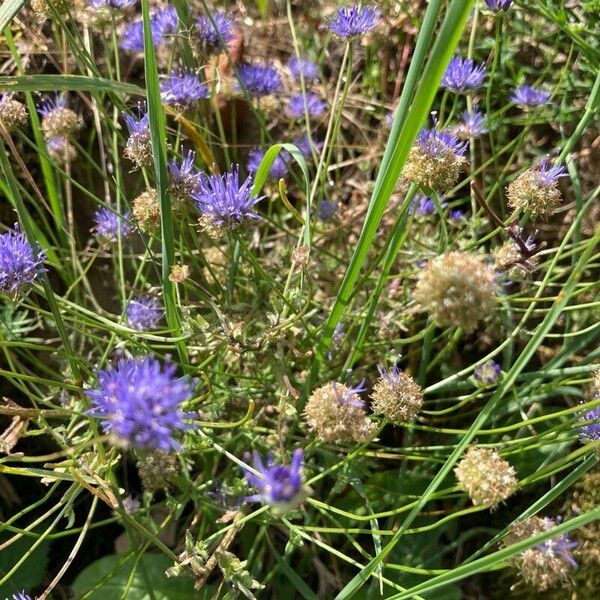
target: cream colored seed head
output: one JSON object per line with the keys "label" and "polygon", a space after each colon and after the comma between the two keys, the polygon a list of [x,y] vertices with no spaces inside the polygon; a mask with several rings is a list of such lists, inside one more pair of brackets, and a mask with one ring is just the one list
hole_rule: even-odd
{"label": "cream colored seed head", "polygon": [[22,125],[27,121],[27,112],[25,106],[20,102],[8,96],[4,96],[0,101],[0,120],[8,132],[10,132]]}
{"label": "cream colored seed head", "polygon": [[562,202],[562,196],[556,180],[547,185],[543,185],[541,181],[539,172],[533,169],[529,169],[517,177],[507,188],[508,203],[511,208],[524,210],[530,213],[534,217],[549,217]]}
{"label": "cream colored seed head", "polygon": [[436,156],[431,155],[418,146],[414,146],[409,153],[404,169],[404,176],[421,187],[425,191],[434,191],[439,194],[445,193],[455,185],[459,178],[462,169],[466,162],[465,158],[457,155],[450,149]]}
{"label": "cream colored seed head", "polygon": [[327,443],[338,443],[350,441],[362,442],[367,440],[376,429],[376,425],[367,418],[358,394],[345,385],[331,382],[313,391],[306,405],[303,415],[306,423],[311,431],[315,432],[318,438]]}
{"label": "cream colored seed head", "polygon": [[375,385],[371,397],[373,401],[372,407],[375,413],[380,413],[390,420],[397,423],[412,421],[423,405],[423,396],[421,388],[409,375],[395,368],[388,373],[381,372],[381,376]]}
{"label": "cream colored seed head", "polygon": [[451,252],[431,260],[420,274],[414,293],[415,300],[425,311],[429,312],[436,322],[442,326],[459,326],[468,331],[475,329],[479,321],[487,317],[493,312],[496,300],[496,288],[493,269],[474,254],[463,252]]}
{"label": "cream colored seed head", "polygon": [[518,482],[514,468],[493,449],[471,446],[465,456],[457,465],[455,472],[460,488],[468,494],[474,505],[489,504],[493,508],[513,494],[517,488]]}
{"label": "cream colored seed head", "polygon": [[126,158],[135,164],[137,168],[149,167],[153,165],[153,158],[150,132],[135,132],[129,136],[126,143],[124,153],[125,158]]}
{"label": "cream colored seed head", "polygon": [[150,188],[138,196],[133,202],[133,215],[138,224],[139,228],[146,233],[156,233],[160,228],[160,207],[157,193],[155,189]]}
{"label": "cream colored seed head", "polygon": [[64,136],[68,136],[77,131],[83,127],[83,122],[80,116],[70,109],[59,107],[43,118],[41,126],[45,137],[48,138]]}

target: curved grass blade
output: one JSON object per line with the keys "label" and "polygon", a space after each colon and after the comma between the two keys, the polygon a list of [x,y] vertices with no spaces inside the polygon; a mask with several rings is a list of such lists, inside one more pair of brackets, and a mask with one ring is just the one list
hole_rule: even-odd
{"label": "curved grass blade", "polygon": [[0,91],[11,92],[70,91],[106,92],[142,96],[146,95],[144,89],[136,85],[100,78],[95,78],[79,75],[66,75],[38,74],[34,75],[4,76],[0,77]]}

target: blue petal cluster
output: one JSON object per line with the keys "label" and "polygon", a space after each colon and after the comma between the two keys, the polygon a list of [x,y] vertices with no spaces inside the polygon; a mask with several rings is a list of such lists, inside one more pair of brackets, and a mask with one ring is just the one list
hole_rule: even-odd
{"label": "blue petal cluster", "polygon": [[190,106],[199,100],[209,96],[209,91],[206,85],[198,79],[197,75],[187,72],[186,73],[172,74],[163,81],[160,85],[161,99],[166,104],[173,105]]}
{"label": "blue petal cluster", "polygon": [[[176,33],[178,25],[178,18],[175,8],[169,6],[163,9],[157,11],[150,17],[150,25],[153,45],[158,46],[163,40],[168,35]],[[143,52],[144,48],[143,31],[143,22],[139,20],[127,25],[122,34],[122,39],[119,46],[123,49],[136,52]]]}
{"label": "blue petal cluster", "polygon": [[471,112],[465,110],[462,115],[462,123],[458,127],[461,136],[470,137],[477,137],[488,132],[487,123],[487,117],[477,110]]}
{"label": "blue petal cluster", "polygon": [[[600,406],[599,406],[589,411],[580,417],[579,422],[583,424],[577,429],[581,438],[587,441],[600,441]],[[586,423],[586,422],[598,420],[596,423]]]}
{"label": "blue petal cluster", "polygon": [[[572,541],[568,532],[555,537],[553,537],[537,545],[536,548],[543,552],[559,556],[574,568],[579,566],[573,557],[572,552],[573,548],[578,547],[578,542]],[[555,527],[556,525],[556,521],[560,521],[560,517],[556,519],[544,518],[546,531]]]}
{"label": "blue petal cluster", "polygon": [[239,172],[239,166],[234,166],[232,170],[223,174],[215,174],[201,178],[198,190],[191,195],[193,199],[202,213],[216,226],[236,225],[246,220],[257,220],[261,217],[254,210],[254,205],[262,199],[262,197],[253,195],[251,190],[253,182],[251,176],[247,177],[244,182],[240,183]]}
{"label": "blue petal cluster", "polygon": [[509,99],[513,103],[519,106],[526,107],[535,107],[547,104],[552,94],[528,85],[523,85],[513,89],[512,93]]}
{"label": "blue petal cluster", "polygon": [[302,479],[303,449],[296,449],[293,454],[291,466],[275,464],[269,455],[266,466],[257,452],[254,453],[254,469],[259,472],[259,476],[246,469],[244,474],[247,482],[257,490],[257,494],[247,497],[246,500],[252,502],[259,500],[267,504],[289,503],[298,497],[302,490]]}
{"label": "blue petal cluster", "polygon": [[551,166],[549,159],[545,159],[540,162],[537,169],[538,181],[544,188],[552,184],[558,179],[568,175],[564,165],[559,165]]}
{"label": "blue petal cluster", "polygon": [[288,61],[288,66],[292,75],[296,80],[300,80],[302,76],[308,81],[312,81],[318,79],[318,72],[316,63],[310,60],[302,58],[293,57]]}
{"label": "blue petal cluster", "polygon": [[364,401],[359,399],[354,399],[353,396],[357,396],[361,393],[367,391],[364,378],[359,384],[353,387],[349,386],[348,385],[346,391],[341,391],[338,387],[336,382],[331,383],[335,396],[340,404],[345,404],[361,408],[365,405]]}
{"label": "blue petal cluster", "polygon": [[288,115],[295,118],[302,118],[305,114],[305,105],[309,116],[316,117],[322,114],[326,108],[326,104],[317,94],[308,92],[307,94],[299,94],[292,96],[289,102],[287,110]]}
{"label": "blue petal cluster", "polygon": [[[307,160],[312,159],[313,155],[312,156],[311,140],[309,140],[308,135],[305,135],[301,138],[297,138],[292,142],[299,150],[303,157]],[[317,153],[318,155],[322,150],[323,146],[323,142],[320,140],[312,138],[312,145]]]}
{"label": "blue petal cluster", "polygon": [[8,600],[33,600],[32,598],[23,591],[15,594],[13,594],[12,599],[8,598],[5,599]]}
{"label": "blue petal cluster", "polygon": [[417,137],[416,145],[429,155],[433,157],[438,157],[450,150],[457,156],[463,156],[466,150],[466,143],[460,141],[458,137],[448,130],[422,129]]}
{"label": "blue petal cluster", "polygon": [[66,108],[67,102],[67,98],[63,95],[55,94],[54,98],[48,98],[43,101],[38,108],[39,114],[44,117],[47,117],[57,110],[62,110]]}
{"label": "blue petal cluster", "polygon": [[493,360],[489,360],[485,363],[477,366],[473,374],[474,379],[479,383],[491,385],[497,381],[501,372],[501,365]]}
{"label": "blue petal cluster", "polygon": [[91,7],[95,9],[100,9],[103,7],[107,7],[119,9],[123,9],[128,8],[134,6],[137,2],[137,0],[88,0]]}
{"label": "blue petal cluster", "polygon": [[145,103],[138,103],[138,118],[123,112],[123,118],[129,131],[130,135],[149,132],[149,117]]}
{"label": "blue petal cluster", "polygon": [[491,10],[496,12],[506,10],[511,6],[512,0],[485,0],[487,7]]}
{"label": "blue petal cluster", "polygon": [[[271,177],[278,179],[285,178],[289,169],[291,158],[290,154],[283,149],[277,156],[274,161],[269,172]],[[248,172],[253,174],[256,173],[265,154],[265,151],[261,149],[255,148],[250,151],[246,165]]]}
{"label": "blue petal cluster", "polygon": [[262,96],[271,94],[282,88],[282,80],[277,70],[272,65],[264,65],[245,63],[238,67],[239,87],[246,90],[249,93],[256,96]]}
{"label": "blue petal cluster", "polygon": [[104,207],[97,210],[94,215],[94,231],[97,238],[102,242],[116,243],[120,234],[122,238],[126,238],[131,232],[131,228],[128,222],[131,216],[128,212],[122,217],[108,208]]}
{"label": "blue petal cluster", "polygon": [[197,190],[203,175],[195,166],[195,151],[189,150],[180,163],[175,160],[171,160],[168,165],[171,182],[176,186],[180,186],[191,191],[190,193]]}
{"label": "blue petal cluster", "polygon": [[410,214],[415,214],[424,216],[432,214],[435,212],[435,203],[431,198],[421,194],[417,194],[413,199],[409,208]]}
{"label": "blue petal cluster", "polygon": [[13,294],[18,292],[28,285],[32,284],[38,275],[46,271],[42,264],[45,258],[44,252],[29,243],[24,234],[20,232],[19,228],[16,223],[14,229],[0,235],[0,293],[8,293]]}
{"label": "blue petal cluster", "polygon": [[182,448],[175,436],[190,426],[185,421],[192,416],[181,410],[181,404],[191,399],[193,395],[195,382],[187,377],[176,378],[176,366],[168,362],[164,365],[151,355],[144,358],[121,359],[117,365],[100,371],[97,376],[98,386],[85,392],[93,406],[89,413],[95,417],[100,418],[104,432],[114,434],[122,440],[136,447],[168,451]]}
{"label": "blue petal cluster", "polygon": [[381,12],[377,9],[371,6],[353,6],[349,8],[345,7],[341,7],[333,17],[329,20],[327,28],[335,34],[343,38],[348,39],[365,34],[376,27],[381,18]]}
{"label": "blue petal cluster", "polygon": [[206,47],[213,49],[222,49],[226,44],[235,39],[235,31],[236,27],[235,22],[222,11],[217,11],[211,14],[213,21],[207,16],[202,16],[197,19],[196,24],[199,37]]}
{"label": "blue petal cluster", "polygon": [[148,296],[135,298],[130,300],[127,306],[126,313],[127,324],[133,329],[137,331],[149,331],[157,328],[158,324],[162,317],[163,312],[159,302],[156,298]]}
{"label": "blue petal cluster", "polygon": [[482,86],[486,72],[484,65],[478,65],[472,59],[455,56],[451,60],[442,78],[441,83],[442,87],[456,93],[461,94],[474,91]]}

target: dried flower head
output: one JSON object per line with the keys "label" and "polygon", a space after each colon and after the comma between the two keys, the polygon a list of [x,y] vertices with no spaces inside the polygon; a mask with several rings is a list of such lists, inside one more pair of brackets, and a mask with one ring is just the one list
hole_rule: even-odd
{"label": "dried flower head", "polygon": [[425,190],[433,190],[439,193],[443,193],[449,190],[458,180],[460,172],[466,161],[464,157],[466,146],[465,142],[460,142],[457,136],[447,130],[423,129],[419,134],[415,143],[408,156],[404,169],[404,176],[411,181],[419,185]]}
{"label": "dried flower head", "polygon": [[38,111],[42,117],[41,127],[46,139],[63,136],[68,136],[82,128],[83,124],[82,118],[72,110],[66,107],[67,97],[57,95],[53,98],[47,99],[41,103]]}
{"label": "dried flower head", "polygon": [[316,117],[321,115],[325,111],[327,104],[316,94],[310,92],[306,94],[298,94],[291,97],[287,109],[288,116],[295,118],[303,118],[305,115],[305,111],[311,117]]}
{"label": "dried flower head", "polygon": [[595,371],[594,378],[595,393],[596,397],[600,397],[600,369],[599,369]]}
{"label": "dried flower head", "polygon": [[349,7],[343,7],[339,8],[335,15],[329,19],[327,27],[332,32],[340,37],[348,39],[363,35],[376,27],[381,18],[381,12],[377,9],[371,6],[355,6]]}
{"label": "dried flower head", "polygon": [[126,312],[127,324],[133,329],[137,331],[147,331],[156,329],[163,315],[163,310],[157,298],[148,296],[142,296],[130,300],[127,306]]}
{"label": "dried flower head", "polygon": [[130,160],[139,168],[151,166],[153,163],[153,159],[151,139],[149,127],[149,117],[145,105],[141,103],[138,106],[138,118],[128,114],[123,114],[123,118],[129,131],[129,136],[126,143],[124,154],[126,158]]}
{"label": "dried flower head", "polygon": [[292,57],[287,64],[293,77],[297,80],[300,80],[303,76],[306,81],[313,81],[318,79],[318,71],[316,63],[310,60],[303,58]]}
{"label": "dried flower head", "polygon": [[414,293],[415,301],[433,317],[438,324],[444,326],[460,326],[467,332],[475,329],[479,321],[490,315],[494,308],[496,300],[496,288],[493,269],[474,254],[463,252],[451,252],[430,260],[420,274]]}
{"label": "dried flower head", "polygon": [[492,509],[515,492],[518,486],[518,482],[514,468],[493,449],[475,446],[471,446],[464,457],[458,464],[454,471],[458,481],[459,488],[468,494],[474,505],[490,504]]}
{"label": "dried flower head", "polygon": [[558,187],[558,179],[567,175],[563,165],[551,166],[547,159],[542,161],[534,168],[527,170],[510,183],[507,189],[508,204],[512,208],[528,211],[534,217],[549,217],[562,202],[562,196]]}
{"label": "dried flower head", "polygon": [[49,156],[58,163],[65,163],[74,160],[77,155],[76,149],[70,142],[67,136],[55,136],[47,139],[46,142]]}
{"label": "dried flower head", "polygon": [[388,372],[378,366],[380,377],[374,387],[371,397],[373,401],[372,407],[374,412],[383,414],[386,418],[396,423],[412,421],[423,405],[423,396],[421,388],[411,376],[401,371],[395,364]]}
{"label": "dried flower head", "polygon": [[144,358],[121,359],[116,366],[102,370],[97,374],[98,387],[85,391],[93,406],[89,414],[101,419],[103,431],[116,435],[122,441],[137,447],[167,451],[180,449],[181,445],[175,438],[181,432],[191,427],[185,421],[192,416],[182,411],[181,404],[192,399],[195,383],[186,376],[179,378],[175,377],[176,366],[168,362],[163,365],[154,357],[148,356]]}
{"label": "dried flower head", "polygon": [[451,59],[441,81],[441,86],[446,89],[454,92],[458,94],[463,94],[475,91],[483,85],[486,71],[485,66],[476,64],[472,59],[456,56]]}
{"label": "dried flower head", "polygon": [[[517,243],[511,240],[504,244],[496,250],[495,255],[496,268],[501,271],[505,271],[511,279],[522,279],[526,277],[535,269],[535,265],[539,262],[539,256],[534,254],[525,258],[522,253],[521,249]],[[532,250],[535,243],[533,236],[529,236],[524,242],[527,249]]]}
{"label": "dried flower head", "polygon": [[131,232],[131,228],[128,221],[132,216],[127,212],[122,218],[114,211],[108,208],[104,207],[97,210],[94,215],[94,232],[96,237],[101,244],[114,244],[118,242],[119,234],[124,240]]}
{"label": "dried flower head", "polygon": [[[545,591],[568,580],[571,570],[578,567],[570,551],[578,545],[570,539],[568,534],[563,534],[556,537],[551,538],[517,555],[512,560],[521,575],[526,582],[539,591]],[[557,524],[556,520],[534,516],[512,524],[510,531],[504,541],[504,545],[508,546],[553,529]]]}
{"label": "dried flower head", "polygon": [[246,90],[250,94],[256,96],[263,96],[271,94],[281,89],[282,85],[282,80],[276,68],[270,65],[262,65],[258,64],[244,63],[239,66],[237,72],[239,79],[238,88]]}
{"label": "dried flower head", "polygon": [[189,72],[184,72],[176,74],[170,74],[160,85],[160,92],[163,103],[176,106],[182,110],[191,107],[201,99],[208,98],[209,94],[209,90],[205,84],[201,82],[196,74]]}
{"label": "dried flower head", "polygon": [[171,273],[169,275],[169,280],[174,283],[183,283],[189,276],[190,269],[188,265],[182,264],[184,265],[173,265],[171,269]]}
{"label": "dried flower head", "polygon": [[313,391],[307,402],[303,415],[310,430],[315,432],[318,438],[327,443],[338,443],[350,441],[364,442],[375,432],[376,425],[368,419],[364,409],[364,403],[358,394],[365,390],[362,385],[352,388],[334,382],[330,382]]}
{"label": "dried flower head", "polygon": [[254,469],[258,471],[258,475],[245,468],[244,474],[247,482],[257,490],[256,494],[246,497],[246,501],[253,502],[260,501],[273,506],[280,511],[284,511],[296,505],[306,497],[306,491],[303,487],[302,480],[303,449],[296,449],[292,456],[292,462],[289,467],[274,463],[272,457],[268,457],[266,467],[258,453],[254,452]]}
{"label": "dried flower head", "polygon": [[157,193],[155,189],[149,188],[133,200],[133,215],[141,231],[150,234],[155,233],[160,230],[160,206]]}
{"label": "dried flower head", "polygon": [[26,123],[28,115],[25,106],[11,95],[4,93],[0,95],[0,121],[7,131],[10,132]]}
{"label": "dried flower head", "polygon": [[201,15],[196,22],[197,34],[203,46],[207,49],[212,51],[217,50],[222,50],[227,44],[235,39],[236,35],[236,23],[223,11],[214,11],[208,16]]}
{"label": "dried flower head", "polygon": [[198,189],[192,196],[203,216],[207,220],[211,227],[229,229],[237,227],[242,223],[249,220],[257,220],[261,218],[254,210],[254,205],[263,198],[252,194],[252,178],[248,177],[241,184],[239,177],[239,166],[234,166],[232,170],[223,174],[216,174],[203,177],[200,181]]}
{"label": "dried flower head", "polygon": [[42,266],[46,256],[43,251],[31,244],[20,230],[18,224],[15,224],[14,229],[0,235],[0,293],[15,295],[34,283],[37,277],[47,270]]}
{"label": "dried flower head", "polygon": [[143,488],[149,492],[153,492],[170,488],[180,471],[178,459],[175,453],[158,450],[154,450],[147,453],[138,460],[137,467]]}
{"label": "dried flower head", "polygon": [[510,98],[511,102],[523,108],[531,108],[541,106],[547,104],[552,94],[528,85],[523,85],[513,89]]}

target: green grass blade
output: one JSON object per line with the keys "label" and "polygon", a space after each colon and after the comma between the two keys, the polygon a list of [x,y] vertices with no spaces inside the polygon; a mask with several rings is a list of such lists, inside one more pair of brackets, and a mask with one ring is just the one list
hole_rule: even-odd
{"label": "green grass blade", "polygon": [[[169,278],[175,259],[173,224],[171,204],[167,190],[168,182],[168,176],[166,150],[166,120],[161,101],[159,80],[155,54],[152,38],[148,0],[142,0],[142,9],[144,33],[144,54],[145,78],[147,89],[147,103],[156,181],[156,187],[160,204],[160,210],[162,253],[162,270],[161,277],[162,281],[163,297],[167,321],[174,337],[179,337],[181,333],[181,324],[176,301],[175,288]],[[176,344],[179,356],[184,365],[188,365],[187,350],[184,340],[178,340]]]}
{"label": "green grass blade", "polygon": [[11,92],[70,91],[104,92],[142,96],[146,95],[144,89],[134,84],[126,83],[100,78],[95,78],[79,75],[35,74],[37,75],[0,76],[0,91]]}
{"label": "green grass blade", "polygon": [[0,7],[0,31],[4,30],[5,27],[10,24],[10,23],[19,10],[20,10],[25,3],[26,0],[5,0]]}

